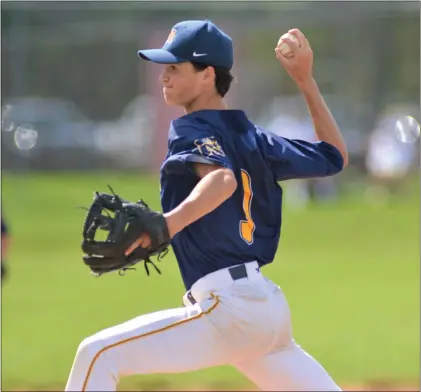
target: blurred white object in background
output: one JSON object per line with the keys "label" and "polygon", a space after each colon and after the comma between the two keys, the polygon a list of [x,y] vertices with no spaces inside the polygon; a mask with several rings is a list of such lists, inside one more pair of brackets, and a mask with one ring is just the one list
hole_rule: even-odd
{"label": "blurred white object in background", "polygon": [[16,128],[14,135],[14,141],[18,149],[23,150],[29,150],[35,147],[38,138],[38,134],[34,127],[30,124],[23,124]]}
{"label": "blurred white object in background", "polygon": [[400,142],[405,143],[415,143],[418,138],[419,138],[420,134],[420,125],[414,117],[410,116],[405,116],[398,119],[395,125],[395,130],[396,136]]}
{"label": "blurred white object in background", "polygon": [[83,147],[88,148],[92,148],[92,130],[94,126],[93,122],[83,115],[73,102],[60,98],[36,96],[22,96],[10,99],[3,109],[3,118],[5,127],[13,127],[10,131],[16,128],[22,127],[17,136],[15,135],[13,143],[20,149],[15,139],[20,140],[33,139],[34,132],[28,132],[21,129],[26,129],[29,123],[29,129],[35,130],[40,136],[37,145],[37,149],[57,149],[78,148]]}
{"label": "blurred white object in background", "polygon": [[7,104],[2,107],[1,118],[1,130],[5,132],[11,132],[15,127],[15,126],[10,116],[12,108],[12,106],[8,104]]}
{"label": "blurred white object in background", "polygon": [[95,147],[113,157],[126,165],[138,167],[143,165],[147,167],[153,153],[153,148],[151,148],[153,141],[153,136],[156,109],[155,111],[153,100],[149,95],[135,97],[125,108],[120,118],[115,121],[102,122],[97,125],[94,133]]}
{"label": "blurred white object in background", "polygon": [[375,129],[370,138],[366,161],[366,166],[369,173],[378,178],[397,178],[402,177],[407,174],[413,162],[415,151],[412,144],[404,143],[397,139],[394,134],[387,129],[383,128]]}
{"label": "blurred white object in background", "polygon": [[369,140],[368,149],[366,159],[366,166],[369,173],[375,177],[380,178],[400,178],[406,175],[409,171],[414,162],[416,154],[416,144],[414,143],[417,139],[419,134],[419,124],[412,116],[408,116],[412,108],[408,105],[394,105],[387,108],[384,112],[380,114]]}

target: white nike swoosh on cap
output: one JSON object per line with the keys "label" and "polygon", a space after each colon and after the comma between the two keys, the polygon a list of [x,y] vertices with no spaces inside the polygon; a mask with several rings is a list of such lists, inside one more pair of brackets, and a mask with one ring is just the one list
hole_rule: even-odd
{"label": "white nike swoosh on cap", "polygon": [[200,53],[193,52],[193,56],[196,57],[206,56],[208,54],[206,53],[202,53],[204,54]]}

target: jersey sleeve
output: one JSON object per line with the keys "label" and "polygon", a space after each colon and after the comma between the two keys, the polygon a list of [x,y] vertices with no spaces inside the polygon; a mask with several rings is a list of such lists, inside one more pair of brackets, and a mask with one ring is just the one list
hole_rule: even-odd
{"label": "jersey sleeve", "polygon": [[302,140],[284,138],[274,134],[266,132],[259,132],[258,136],[260,140],[261,149],[267,160],[270,164],[277,180],[278,181],[293,179],[316,178],[332,176],[342,171],[344,162],[342,156],[337,148],[330,144],[324,141],[316,142],[310,142]]}
{"label": "jersey sleeve", "polygon": [[224,149],[221,140],[216,136],[203,132],[192,132],[190,135],[176,138],[170,142],[169,154],[166,160],[167,169],[176,172],[180,173],[186,170],[191,171],[194,163],[200,163],[216,165],[233,170],[231,162]]}

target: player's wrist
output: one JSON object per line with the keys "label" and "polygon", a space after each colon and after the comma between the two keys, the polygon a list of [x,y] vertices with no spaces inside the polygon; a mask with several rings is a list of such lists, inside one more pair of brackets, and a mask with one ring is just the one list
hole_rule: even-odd
{"label": "player's wrist", "polygon": [[297,79],[296,82],[297,86],[302,93],[305,94],[313,93],[316,91],[318,91],[317,84],[312,74],[310,74],[305,77],[300,79]]}

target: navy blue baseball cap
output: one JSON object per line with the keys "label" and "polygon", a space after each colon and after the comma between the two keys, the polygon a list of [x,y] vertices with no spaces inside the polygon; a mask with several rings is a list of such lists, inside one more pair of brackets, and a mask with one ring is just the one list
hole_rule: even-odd
{"label": "navy blue baseball cap", "polygon": [[138,55],[143,59],[157,63],[164,64],[173,64],[185,62],[196,62],[211,66],[218,66],[230,69],[233,67],[233,48],[232,39],[209,20],[199,21],[195,20],[179,22],[172,29],[164,45],[161,49],[155,49],[139,50]]}

